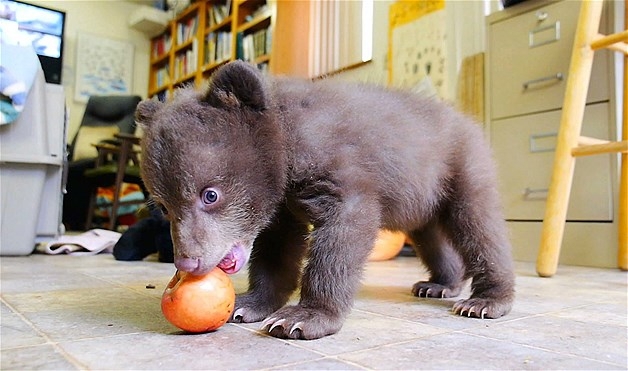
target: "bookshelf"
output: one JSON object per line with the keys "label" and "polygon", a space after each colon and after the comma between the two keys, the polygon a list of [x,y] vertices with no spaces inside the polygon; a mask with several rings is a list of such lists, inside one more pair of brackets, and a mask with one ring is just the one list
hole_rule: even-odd
{"label": "bookshelf", "polygon": [[199,86],[210,77],[216,68],[229,61],[240,59],[256,65],[263,71],[268,71],[271,60],[271,52],[275,1],[267,0],[201,0],[193,3],[170,22],[165,32],[151,39],[151,51],[148,96],[164,101],[168,99],[177,87],[192,84]]}

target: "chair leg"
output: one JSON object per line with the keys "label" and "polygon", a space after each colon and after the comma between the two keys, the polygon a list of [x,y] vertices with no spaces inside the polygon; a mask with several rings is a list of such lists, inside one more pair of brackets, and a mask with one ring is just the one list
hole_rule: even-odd
{"label": "chair leg", "polygon": [[563,237],[575,163],[575,159],[570,151],[577,146],[581,130],[594,53],[590,46],[590,42],[598,30],[602,7],[602,3],[597,1],[584,1],[581,6],[572,54],[558,136],[552,175],[550,185],[543,224],[540,248],[536,265],[537,273],[543,277],[552,277],[556,272]]}
{"label": "chair leg", "polygon": [[129,155],[131,152],[132,142],[125,140],[123,140],[120,146],[120,152],[119,150],[117,169],[116,175],[111,213],[110,212],[109,230],[115,230],[117,222],[118,210],[120,203],[120,196],[124,179],[125,170],[129,159]]}
{"label": "chair leg", "polygon": [[[621,157],[620,184],[619,196],[618,229],[618,267],[623,270],[628,270],[628,154],[622,154]],[[626,127],[624,127],[624,132],[626,131]]]}
{"label": "chair leg", "polygon": [[[619,200],[618,221],[618,267],[623,270],[628,270],[628,154],[622,153],[620,157],[621,165],[619,176],[620,176]],[[628,87],[628,56],[624,56],[624,69],[623,67],[624,76],[623,87],[624,85],[622,124],[622,140],[628,140],[628,93],[626,90]],[[625,10],[625,21],[628,21],[628,6]]]}
{"label": "chair leg", "polygon": [[110,217],[108,229],[112,230],[116,230],[115,229],[117,222],[118,211],[120,200],[120,191],[121,186],[116,185],[114,188],[113,201],[111,207]]}
{"label": "chair leg", "polygon": [[[551,277],[556,273],[558,262],[564,231],[570,192],[572,183],[575,160],[571,155],[569,144],[566,143],[561,146],[568,148],[561,150],[557,147],[554,163],[552,178],[549,189],[545,214],[543,222],[540,248],[537,260],[536,269],[538,274],[543,277]],[[559,143],[562,137],[559,133]],[[562,142],[568,142],[564,138]]]}

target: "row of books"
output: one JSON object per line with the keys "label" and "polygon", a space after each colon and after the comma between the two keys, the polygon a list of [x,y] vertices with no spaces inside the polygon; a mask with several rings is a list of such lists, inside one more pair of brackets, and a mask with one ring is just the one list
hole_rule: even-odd
{"label": "row of books", "polygon": [[178,54],[175,58],[174,69],[174,80],[177,81],[181,78],[190,74],[196,71],[198,66],[198,49],[197,42],[196,38],[193,42],[192,47],[188,49],[185,53]]}
{"label": "row of books", "polygon": [[171,37],[169,33],[163,35],[158,38],[153,40],[152,51],[152,58],[154,59],[159,57],[163,55],[169,51],[171,46],[172,41]]}
{"label": "row of books", "polygon": [[155,71],[155,86],[158,87],[158,88],[170,83],[170,76],[169,65],[164,65],[166,66],[162,67]]}
{"label": "row of books", "polygon": [[208,14],[208,24],[210,27],[221,23],[230,15],[231,7],[231,1],[227,0],[225,4],[215,4],[207,9]]}
{"label": "row of books", "polygon": [[260,16],[265,15],[270,12],[270,10],[268,4],[264,4],[257,8],[254,12],[249,15],[245,17],[245,22],[249,22]]}
{"label": "row of books", "polygon": [[237,58],[241,59],[245,61],[254,62],[256,58],[271,53],[272,35],[270,28],[266,28],[253,33],[245,35],[241,33],[238,34],[238,49]]}
{"label": "row of books", "polygon": [[184,22],[177,23],[177,44],[181,44],[189,40],[195,35],[197,30],[198,24],[198,17],[193,17]]}
{"label": "row of books", "polygon": [[231,58],[231,32],[219,32],[213,33],[206,35],[205,46],[204,64],[209,64],[218,63]]}

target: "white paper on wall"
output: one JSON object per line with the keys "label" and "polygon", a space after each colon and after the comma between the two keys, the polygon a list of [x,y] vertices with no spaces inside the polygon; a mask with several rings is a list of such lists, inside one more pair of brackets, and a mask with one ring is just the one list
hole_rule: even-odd
{"label": "white paper on wall", "polygon": [[130,43],[81,32],[77,38],[77,56],[75,90],[75,100],[81,102],[87,102],[90,95],[118,95],[131,94],[132,86],[134,55],[134,46]]}
{"label": "white paper on wall", "polygon": [[[414,2],[400,1],[391,7],[390,34],[391,42],[389,54],[390,64],[389,83],[394,86],[410,88],[420,85],[431,85],[440,97],[444,97],[447,91],[446,48],[446,17],[444,9],[444,0],[420,0]],[[395,13],[399,13],[396,18]]]}

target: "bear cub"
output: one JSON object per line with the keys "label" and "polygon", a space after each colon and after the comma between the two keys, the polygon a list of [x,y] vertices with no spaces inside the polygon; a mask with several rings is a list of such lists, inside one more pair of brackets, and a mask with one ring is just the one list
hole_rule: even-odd
{"label": "bear cub", "polygon": [[[497,318],[510,312],[514,297],[514,278],[510,247],[496,187],[496,174],[490,151],[477,124],[442,102],[398,90],[326,80],[313,81],[265,76],[247,63],[235,61],[220,67],[202,93],[190,87],[180,89],[169,103],[146,100],[139,104],[136,116],[144,131],[141,168],[145,184],[170,221],[177,269],[201,275],[218,266],[228,273],[235,273],[249,261],[249,291],[238,296],[230,322],[262,322],[262,330],[281,338],[316,339],[339,331],[352,306],[366,261],[380,228],[407,232],[415,243],[417,254],[431,273],[429,280],[415,283],[411,291],[418,297],[450,298],[458,295],[466,279],[471,279],[471,297],[454,303],[453,313],[477,318]],[[285,305],[292,293],[300,286],[300,301],[295,305]]]}

